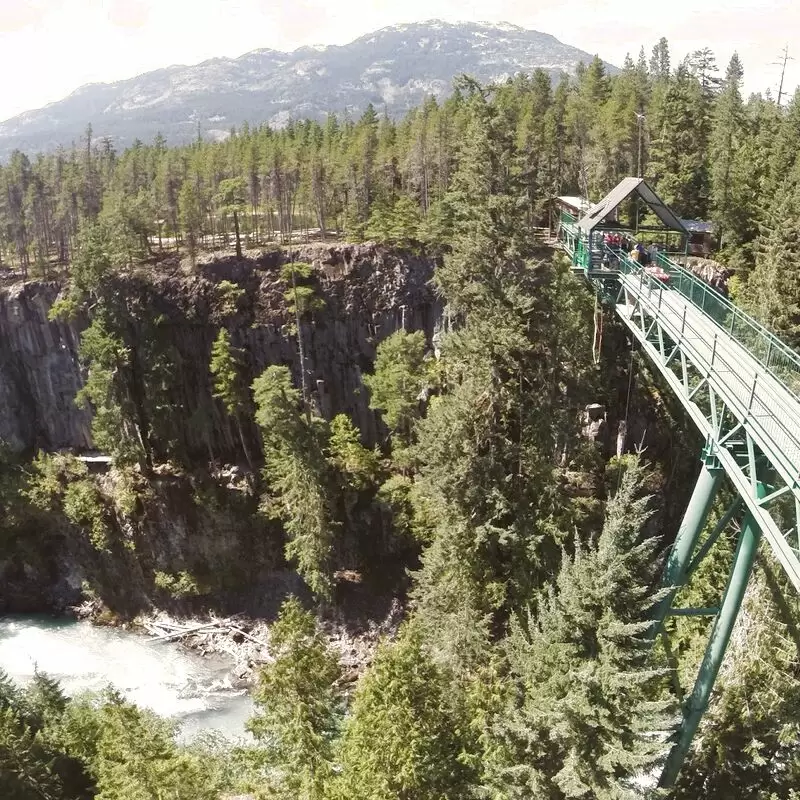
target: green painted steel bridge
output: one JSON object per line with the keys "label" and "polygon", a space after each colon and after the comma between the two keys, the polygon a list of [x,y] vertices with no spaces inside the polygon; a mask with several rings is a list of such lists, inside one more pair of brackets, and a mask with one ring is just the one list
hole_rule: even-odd
{"label": "green painted steel bridge", "polygon": [[[621,248],[609,248],[602,238],[603,230],[614,230],[614,220],[599,229],[591,224],[592,208],[581,221],[562,213],[558,236],[561,246],[571,258],[575,271],[586,276],[624,324],[635,342],[681,403],[704,439],[699,475],[665,568],[664,585],[670,591],[655,613],[651,637],[664,632],[664,621],[671,615],[704,615],[712,618],[708,644],[693,690],[683,701],[683,717],[661,776],[660,786],[673,786],[714,687],[762,537],[796,590],[800,592],[800,355],[722,295],[662,252],[646,267]],[[697,609],[674,608],[675,597],[727,526],[735,520],[740,523],[727,586],[717,607]],[[725,478],[734,491],[735,501],[709,535],[704,538],[710,509]]]}

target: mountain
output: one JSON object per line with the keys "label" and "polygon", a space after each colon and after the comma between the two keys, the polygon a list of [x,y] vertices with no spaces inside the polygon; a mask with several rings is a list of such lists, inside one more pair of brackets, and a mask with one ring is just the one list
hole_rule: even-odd
{"label": "mountain", "polygon": [[137,138],[149,142],[160,131],[171,144],[187,143],[197,136],[198,125],[203,137],[221,138],[246,121],[281,126],[291,118],[322,118],[329,112],[359,115],[369,102],[395,116],[416,105],[431,93],[440,99],[449,92],[453,78],[464,72],[485,83],[541,67],[555,76],[593,58],[590,54],[565,44],[550,35],[507,24],[446,23],[436,20],[385,28],[342,46],[305,47],[289,52],[261,49],[234,59],[215,58],[193,66],[173,66],[114,83],[85,85],[64,99],[0,123],[0,158],[6,159],[12,150],[45,151],[80,140],[90,122],[96,138],[110,136],[118,148],[125,148]]}

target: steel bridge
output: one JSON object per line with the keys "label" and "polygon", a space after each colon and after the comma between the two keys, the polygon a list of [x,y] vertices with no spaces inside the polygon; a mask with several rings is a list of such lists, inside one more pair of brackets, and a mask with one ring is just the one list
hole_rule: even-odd
{"label": "steel bridge", "polygon": [[[682,723],[676,732],[659,784],[665,788],[674,784],[711,695],[749,579],[760,542],[763,538],[797,591],[800,587],[800,355],[719,293],[670,258],[660,253],[656,262],[647,268],[620,251],[595,242],[567,215],[562,215],[558,241],[571,258],[576,271],[584,275],[604,296],[642,351],[679,400],[703,437],[702,466],[665,568],[664,585],[669,591],[655,613],[651,637],[663,633],[665,620],[672,615],[701,615],[713,618],[708,643],[692,692],[684,702]],[[727,585],[717,607],[698,609],[673,608],[675,596],[716,542],[725,527],[738,517],[740,526]],[[725,476],[737,498],[714,529],[704,540],[709,512]]]}

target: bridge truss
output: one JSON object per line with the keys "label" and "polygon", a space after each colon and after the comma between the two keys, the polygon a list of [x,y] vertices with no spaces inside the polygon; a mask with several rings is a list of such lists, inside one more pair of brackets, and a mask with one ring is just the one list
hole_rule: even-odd
{"label": "bridge truss", "polygon": [[[736,620],[762,536],[797,591],[800,586],[800,356],[720,294],[666,256],[658,255],[658,270],[648,270],[622,252],[603,249],[603,263],[615,265],[610,269],[601,268],[591,245],[581,241],[579,229],[562,218],[560,241],[579,269],[605,295],[643,353],[678,398],[704,439],[700,473],[667,562],[663,583],[670,590],[655,612],[651,636],[663,633],[665,620],[672,615],[701,615],[713,618],[708,643],[692,692],[684,702],[682,723],[676,733],[660,781],[661,787],[673,786],[708,702]],[[736,518],[742,522],[726,588],[717,608],[673,608],[675,596],[716,542],[725,527]],[[700,539],[724,476],[736,493],[736,501],[701,545]]]}

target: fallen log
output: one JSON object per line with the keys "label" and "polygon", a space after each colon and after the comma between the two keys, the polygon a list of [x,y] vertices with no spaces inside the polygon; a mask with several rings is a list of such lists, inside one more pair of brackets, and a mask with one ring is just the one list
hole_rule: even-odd
{"label": "fallen log", "polygon": [[265,648],[269,648],[268,644],[254,637],[240,628],[239,626],[231,624],[229,627],[233,630],[237,632],[250,641],[259,645]]}
{"label": "fallen log", "polygon": [[151,643],[159,641],[168,641],[197,633],[203,631],[209,631],[215,628],[221,628],[226,625],[230,625],[230,619],[226,620],[216,620],[212,622],[203,624],[174,631],[156,636],[147,641]]}

